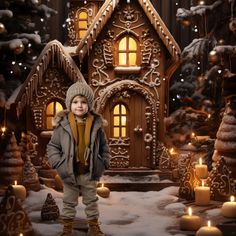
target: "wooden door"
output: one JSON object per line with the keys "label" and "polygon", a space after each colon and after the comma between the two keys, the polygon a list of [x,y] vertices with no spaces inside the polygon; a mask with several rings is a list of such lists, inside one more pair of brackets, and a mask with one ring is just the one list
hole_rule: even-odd
{"label": "wooden door", "polygon": [[142,95],[134,91],[127,90],[118,93],[111,97],[106,106],[103,116],[108,122],[108,127],[106,127],[107,138],[108,138],[112,157],[111,162],[111,168],[150,168],[151,163],[149,158],[148,153],[145,147],[144,136],[147,129],[147,125],[145,113],[147,105],[147,103]]}

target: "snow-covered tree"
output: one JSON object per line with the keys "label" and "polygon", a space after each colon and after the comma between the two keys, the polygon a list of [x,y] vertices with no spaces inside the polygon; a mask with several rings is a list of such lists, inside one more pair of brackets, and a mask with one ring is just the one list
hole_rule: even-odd
{"label": "snow-covered tree", "polygon": [[43,4],[42,5],[40,0],[5,0],[0,2],[0,107],[3,107],[6,101],[12,93],[26,78],[32,66],[49,38],[47,33],[46,24],[47,19],[57,12]]}
{"label": "snow-covered tree", "polygon": [[[205,118],[196,127],[194,119],[180,119],[189,133],[193,132],[198,135],[208,135],[214,138],[222,118],[223,110],[228,98],[236,95],[236,91],[232,85],[232,75],[236,73],[236,62],[235,58],[236,52],[235,48],[236,42],[236,17],[234,17],[236,10],[236,5],[234,0],[210,0],[200,1],[192,0],[190,9],[178,8],[176,14],[177,20],[185,27],[190,27],[195,35],[192,41],[182,50],[182,63],[179,74],[172,83],[170,89],[170,110],[172,113],[170,117],[174,118],[174,114],[178,114],[183,111],[194,111],[194,113],[204,114]],[[178,127],[178,123],[175,127],[175,133],[181,133],[181,130],[177,131]],[[166,132],[171,132],[168,127]],[[184,140],[189,141],[189,139]]]}
{"label": "snow-covered tree", "polygon": [[196,36],[189,45],[184,48],[182,54],[182,65],[181,72],[178,79],[173,84],[170,90],[172,99],[178,106],[185,105],[187,101],[193,108],[197,109],[201,108],[203,101],[210,100],[214,109],[221,109],[223,102],[221,92],[222,79],[225,74],[226,69],[234,73],[236,48],[235,47],[236,39],[235,35],[236,31],[236,20],[235,13],[236,9],[235,0],[208,0],[202,1],[198,1],[192,1],[192,6],[190,9],[178,8],[176,15],[178,21],[184,25],[184,27],[190,27],[195,32]]}

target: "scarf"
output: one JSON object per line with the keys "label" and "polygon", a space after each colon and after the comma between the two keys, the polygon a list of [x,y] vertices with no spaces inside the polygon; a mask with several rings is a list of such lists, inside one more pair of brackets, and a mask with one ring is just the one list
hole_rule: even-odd
{"label": "scarf", "polygon": [[91,128],[93,123],[94,117],[92,114],[88,113],[88,114],[85,121],[80,120],[76,120],[75,116],[71,111],[68,115],[68,118],[72,132],[75,142],[77,146],[77,153],[76,158],[77,162],[79,162],[84,165],[88,165],[84,158],[84,153],[87,147],[89,147],[90,143],[90,138]]}

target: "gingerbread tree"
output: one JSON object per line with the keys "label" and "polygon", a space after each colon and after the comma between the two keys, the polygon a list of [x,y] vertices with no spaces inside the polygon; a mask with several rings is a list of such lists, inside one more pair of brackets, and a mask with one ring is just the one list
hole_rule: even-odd
{"label": "gingerbread tree", "polygon": [[7,235],[17,236],[21,234],[26,235],[33,235],[33,232],[32,225],[29,219],[27,214],[22,207],[15,196],[13,192],[13,190],[12,186],[9,186],[0,204],[0,235],[9,236]]}
{"label": "gingerbread tree", "polygon": [[35,191],[39,191],[41,188],[38,175],[36,170],[34,166],[31,161],[30,156],[26,155],[26,157],[23,169],[23,176],[22,181],[23,179],[23,184],[29,192],[29,190],[31,190]]}
{"label": "gingerbread tree", "polygon": [[22,161],[20,150],[17,144],[17,142],[14,134],[13,132],[8,136],[7,134],[4,141],[6,143],[5,148],[2,155],[0,157],[0,184],[7,186],[14,183],[14,181],[16,181],[21,184],[22,180],[23,160]]}
{"label": "gingerbread tree", "polygon": [[41,219],[44,221],[49,221],[55,220],[59,218],[59,210],[58,206],[57,206],[55,201],[52,196],[50,192],[49,194],[48,192],[47,197],[43,205],[41,212]]}
{"label": "gingerbread tree", "polygon": [[[231,97],[228,101],[223,117],[223,118],[217,133],[217,138],[215,142],[215,148],[216,150],[213,156],[213,160],[216,161],[222,156],[224,156],[224,158],[233,178],[236,179],[236,158],[235,154],[236,148],[236,91],[235,93],[235,97]],[[234,80],[236,80],[236,76],[234,76]]]}
{"label": "gingerbread tree", "polygon": [[27,135],[24,133],[21,134],[21,139],[19,145],[21,153],[21,157],[23,161],[25,161],[28,149],[27,151]]}
{"label": "gingerbread tree", "polygon": [[189,162],[186,168],[183,176],[180,180],[179,195],[179,197],[188,200],[192,200],[196,197],[195,196],[194,190],[196,186],[200,184],[200,181],[198,177],[196,176],[195,171],[191,163]]}
{"label": "gingerbread tree", "polygon": [[210,187],[211,195],[211,199],[216,200],[223,201],[229,199],[229,196],[234,195],[236,192],[236,187],[234,182],[232,178],[231,177],[230,172],[224,159],[224,157],[220,157],[222,158],[217,162],[215,166],[210,173],[210,174],[207,180],[208,184]]}

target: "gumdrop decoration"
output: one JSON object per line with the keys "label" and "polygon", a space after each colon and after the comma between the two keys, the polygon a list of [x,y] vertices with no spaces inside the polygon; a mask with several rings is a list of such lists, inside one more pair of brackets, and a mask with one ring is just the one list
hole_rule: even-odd
{"label": "gumdrop decoration", "polygon": [[55,201],[52,196],[50,192],[49,194],[48,192],[47,197],[43,205],[41,212],[41,219],[44,221],[54,221],[58,219],[60,214],[58,206],[57,206]]}
{"label": "gumdrop decoration", "polygon": [[1,202],[0,203],[0,235],[8,236],[17,236],[21,234],[26,235],[34,235],[32,225],[29,219],[27,214],[21,206],[20,201],[15,197],[12,186],[9,186],[6,191],[4,196]]}
{"label": "gumdrop decoration", "polygon": [[234,181],[231,177],[230,172],[224,159],[224,157],[221,157],[221,158],[216,164],[213,168],[208,177],[207,182],[210,187],[211,197],[212,200],[220,201],[224,201],[228,199],[231,195],[235,195],[236,193],[236,187]]}

